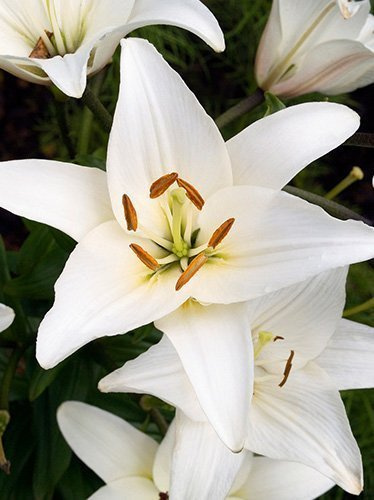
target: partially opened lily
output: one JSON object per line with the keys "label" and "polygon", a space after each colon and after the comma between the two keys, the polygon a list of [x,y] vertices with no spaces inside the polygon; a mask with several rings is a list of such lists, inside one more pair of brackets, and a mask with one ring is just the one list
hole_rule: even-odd
{"label": "partially opened lily", "polygon": [[371,84],[374,80],[374,18],[370,13],[370,0],[353,1],[349,0],[301,0],[297,2],[290,0],[274,0],[270,16],[262,37],[256,58],[255,70],[258,86],[279,96],[292,97],[315,91],[330,95],[334,95],[350,91]]}
{"label": "partially opened lily", "polygon": [[0,304],[0,332],[4,331],[6,329],[10,326],[14,319],[15,315],[13,309],[3,304]]}
{"label": "partially opened lily", "polygon": [[[312,469],[298,464],[272,460],[258,457],[252,458],[251,454],[245,451],[239,454],[232,454],[204,424],[199,425],[186,421],[180,437],[183,441],[191,438],[191,427],[195,430],[194,438],[199,427],[201,441],[191,442],[200,454],[193,457],[195,467],[193,476],[180,477],[182,484],[174,476],[174,482],[178,484],[177,488],[170,490],[170,479],[173,480],[173,456],[180,451],[175,447],[176,431],[173,422],[160,446],[153,439],[142,433],[118,417],[98,408],[80,402],[70,401],[62,404],[57,415],[59,426],[66,440],[78,457],[101,477],[107,484],[92,495],[91,500],[221,500],[225,498],[233,500],[312,500],[332,487],[333,483]],[[185,455],[186,465],[193,458]]]}
{"label": "partially opened lily", "polygon": [[[247,431],[246,448],[257,453],[271,458],[299,462],[314,468],[351,493],[359,494],[362,489],[362,469],[360,453],[351,431],[338,390],[374,386],[374,328],[340,319],[345,297],[345,269],[336,269],[307,281],[247,303],[247,313],[250,320],[254,351],[253,359],[248,359],[248,364],[255,364],[253,392]],[[199,422],[206,422],[207,418],[199,406],[197,398],[175,350],[165,335],[160,343],[102,380],[98,386],[102,391],[135,392],[153,394],[176,406],[189,418]],[[175,469],[188,473],[183,462],[175,462]]]}
{"label": "partially opened lily", "polygon": [[199,36],[218,52],[224,50],[224,40],[222,32],[212,13],[198,0],[12,0],[0,0],[0,67],[19,77],[32,82],[46,85],[52,82],[65,94],[77,98],[81,97],[85,89],[87,76],[95,73],[108,64],[121,38],[139,27],[156,24],[168,24],[185,28]]}
{"label": "partially opened lily", "polygon": [[[50,368],[91,340],[107,335],[116,335],[163,318],[158,325],[169,337],[177,350],[205,412],[226,444],[237,451],[243,447],[253,380],[252,351],[247,312],[242,302],[300,281],[325,270],[374,256],[374,230],[360,222],[335,220],[319,208],[279,190],[307,163],[342,143],[358,126],[358,116],[346,107],[327,103],[306,104],[287,109],[254,124],[225,144],[217,128],[179,77],[148,42],[138,39],[123,41],[121,89],[108,148],[107,174],[96,169],[49,161],[31,160],[0,163],[0,204],[9,210],[64,230],[79,242],[56,285],[56,302],[39,327],[36,357],[43,367]],[[196,307],[189,307],[188,298],[194,298]],[[210,309],[200,304],[216,304]]]}

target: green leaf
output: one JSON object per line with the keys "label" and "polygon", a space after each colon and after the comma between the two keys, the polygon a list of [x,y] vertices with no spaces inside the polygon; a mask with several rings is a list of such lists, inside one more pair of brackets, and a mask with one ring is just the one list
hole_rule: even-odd
{"label": "green leaf", "polygon": [[64,233],[54,228],[49,228],[50,231],[55,241],[60,248],[66,252],[70,254],[74,249],[76,245],[76,241]]}
{"label": "green leaf", "polygon": [[34,226],[30,234],[23,245],[19,253],[18,267],[17,272],[22,275],[29,273],[44,256],[48,251],[53,243],[53,239],[51,235],[48,227],[40,224]]}
{"label": "green leaf", "polygon": [[38,365],[36,365],[31,378],[29,388],[29,397],[30,401],[33,401],[39,397],[49,386],[53,382],[64,366],[64,363],[60,363],[60,364],[53,368],[48,370],[45,370]]}
{"label": "green leaf", "polygon": [[266,111],[264,115],[264,116],[268,116],[274,113],[286,108],[285,104],[276,96],[272,94],[269,92],[265,92],[264,94],[266,106]]}

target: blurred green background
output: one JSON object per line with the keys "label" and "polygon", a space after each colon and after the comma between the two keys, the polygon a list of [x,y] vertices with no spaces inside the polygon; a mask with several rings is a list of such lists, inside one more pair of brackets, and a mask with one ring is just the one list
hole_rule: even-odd
{"label": "blurred green background", "polygon": [[[91,403],[118,414],[157,439],[161,437],[148,409],[137,395],[101,395],[96,388],[98,380],[108,372],[141,353],[161,337],[151,324],[126,336],[98,340],[87,346],[52,370],[45,372],[36,363],[34,344],[38,323],[53,302],[53,285],[75,243],[60,232],[2,211],[0,215],[1,242],[0,247],[0,301],[13,306],[18,314],[15,323],[0,337],[0,381],[11,360],[16,368],[10,394],[11,421],[4,437],[4,447],[12,465],[11,476],[0,473],[0,498],[6,500],[50,499],[77,500],[85,498],[101,485],[101,481],[73,455],[57,429],[55,415],[56,409],[63,400],[76,399]],[[215,54],[196,37],[182,30],[170,27],[148,27],[131,34],[148,38],[182,76],[209,113],[216,117],[256,89],[253,71],[255,53],[270,7],[269,0],[206,0],[206,5],[214,12],[226,36],[227,50],[222,54]],[[2,132],[0,159],[51,158],[105,168],[107,136],[90,112],[74,99],[57,102],[49,89],[26,83],[0,71],[0,117]],[[299,174],[292,183],[297,187],[323,195],[348,174],[353,165],[359,165],[365,173],[365,179],[351,186],[336,200],[368,218],[373,216],[373,190],[371,182],[374,171],[372,150],[354,147],[340,147]],[[365,468],[365,490],[361,498],[374,499],[374,391],[347,391],[343,396],[354,433],[362,450]],[[373,297],[373,266],[369,263],[352,266],[349,277],[347,307],[353,307]],[[114,111],[119,81],[119,55],[117,51],[112,64],[90,81],[91,85],[110,112]],[[333,99],[345,103],[357,110],[362,118],[362,131],[374,131],[374,117],[373,86]],[[264,114],[263,105],[224,128],[223,133],[227,139]],[[373,310],[353,315],[350,319],[374,325]],[[351,497],[340,489],[336,488],[322,498],[336,500]],[[156,401],[152,401],[170,422],[173,416],[172,409]],[[65,117],[69,125],[69,135],[60,132]],[[325,96],[313,95],[301,100],[326,100]]]}

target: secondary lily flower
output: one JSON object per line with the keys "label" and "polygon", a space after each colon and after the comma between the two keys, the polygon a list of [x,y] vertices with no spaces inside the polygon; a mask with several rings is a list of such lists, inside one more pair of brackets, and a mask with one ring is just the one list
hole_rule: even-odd
{"label": "secondary lily flower", "polygon": [[261,88],[279,96],[292,97],[315,91],[330,95],[334,95],[350,91],[374,83],[374,18],[370,13],[370,1],[332,0],[303,0],[296,3],[292,0],[274,0],[269,19],[261,39],[256,58],[255,71],[258,84]]}
{"label": "secondary lily flower", "polygon": [[0,304],[0,332],[4,331],[6,329],[10,326],[14,319],[15,315],[13,310],[9,307],[3,304]]}
{"label": "secondary lily flower", "polygon": [[[319,208],[279,190],[296,172],[349,137],[358,127],[358,116],[346,107],[328,103],[305,104],[284,110],[256,123],[225,144],[217,128],[179,77],[148,42],[136,38],[123,41],[121,88],[108,148],[107,172],[59,162],[30,160],[0,163],[0,204],[11,211],[51,225],[79,240],[55,286],[56,302],[39,327],[36,358],[43,367],[50,368],[82,346],[98,337],[120,334],[170,315],[163,325],[179,354],[206,413],[224,442],[236,451],[243,447],[254,368],[248,364],[252,351],[247,314],[242,302],[302,280],[328,269],[369,258],[374,254],[374,230],[361,222],[335,220]],[[191,296],[200,304],[216,304],[212,309],[198,305],[190,313],[189,305],[181,307]]]}
{"label": "secondary lily flower", "polygon": [[85,89],[87,76],[97,72],[110,62],[112,56],[121,39],[133,30],[146,25],[163,24],[175,25],[186,29],[201,37],[216,51],[223,51],[225,46],[222,32],[213,14],[198,0],[22,0],[0,0],[0,28],[2,34],[0,44],[0,68],[28,81],[46,85],[52,82],[65,94],[77,98],[81,97]]}
{"label": "secondary lily flower", "polygon": [[[253,358],[248,360],[249,365],[255,364],[254,384],[247,431],[246,448],[254,452],[271,458],[299,462],[314,468],[351,493],[359,494],[362,489],[362,469],[360,453],[350,428],[338,390],[374,386],[374,328],[340,319],[344,303],[346,270],[338,269],[320,275],[312,279],[247,303],[247,313],[250,320],[254,351]],[[102,391],[149,393],[161,398],[175,406],[189,418],[199,422],[207,421],[176,351],[165,335],[160,343],[102,380],[98,386]],[[186,472],[186,466],[181,462],[177,462],[174,469]]]}
{"label": "secondary lily flower", "polygon": [[[251,454],[245,451],[239,454],[233,454],[203,425],[189,423],[184,428],[182,437],[185,441],[191,436],[190,427],[206,431],[199,433],[203,441],[190,441],[191,447],[199,450],[199,456],[195,463],[194,476],[182,478],[183,486],[170,490],[170,480],[173,476],[172,457],[180,451],[175,446],[175,425],[172,423],[162,443],[158,445],[155,441],[115,415],[95,407],[80,402],[68,401],[61,405],[57,414],[58,424],[67,442],[82,461],[107,483],[90,497],[90,500],[166,500],[220,500],[225,498],[235,500],[310,500],[322,494],[332,487],[333,483],[312,469],[299,464],[271,460],[261,457],[252,458]],[[185,455],[186,464],[192,459]],[[236,482],[231,486],[237,474]]]}

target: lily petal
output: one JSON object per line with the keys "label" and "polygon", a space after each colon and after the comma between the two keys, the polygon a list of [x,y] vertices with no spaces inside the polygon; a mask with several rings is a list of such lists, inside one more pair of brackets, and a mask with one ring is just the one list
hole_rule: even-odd
{"label": "lily petal", "polygon": [[153,466],[153,474],[154,482],[160,492],[168,492],[170,488],[171,467],[176,437],[176,421],[175,417],[170,424],[166,434],[162,440],[157,450]]}
{"label": "lily petal", "polygon": [[223,444],[209,423],[198,423],[192,421],[177,411],[176,420],[176,444],[173,455],[170,492],[170,497],[180,500],[221,500],[225,499],[238,472],[246,456],[246,450],[239,453],[233,453]]}
{"label": "lily petal", "polygon": [[[138,238],[128,236],[116,221],[105,223],[91,231],[77,246],[70,256],[62,274],[55,284],[56,299],[53,306],[40,325],[37,342],[37,359],[43,368],[51,368],[80,347],[93,340],[102,336],[120,334],[148,323],[174,310],[188,298],[185,294],[175,294],[174,285],[180,273],[178,269],[171,269],[154,276],[142,263],[129,248],[129,244],[139,242]],[[146,242],[146,249],[155,255],[158,250],[156,245]],[[140,244],[145,245],[141,239]]]}
{"label": "lily petal", "polygon": [[216,19],[207,7],[200,0],[164,0],[160,3],[159,0],[137,0],[128,20],[128,32],[143,26],[157,24],[161,24],[177,26],[188,30],[200,37],[217,52],[222,52],[225,48],[224,37]]}
{"label": "lily petal", "polygon": [[67,401],[60,406],[57,413],[58,424],[63,435],[69,445],[82,461],[106,482],[110,482],[127,477],[140,476],[151,479],[153,461],[158,446],[155,441],[120,418],[108,412],[87,404],[75,401]]}
{"label": "lily petal", "polygon": [[150,394],[165,401],[169,404],[181,409],[190,419],[204,422],[206,418],[197,399],[192,385],[184,370],[180,359],[173,345],[165,334],[161,341],[133,360],[127,362],[120,368],[103,378],[99,383],[99,389],[103,392],[126,392]]}
{"label": "lily petal", "polygon": [[315,361],[330,375],[339,390],[366,388],[370,388],[374,387],[374,328],[348,320],[341,320],[335,333],[331,339],[327,347]]}
{"label": "lily petal", "polygon": [[151,184],[162,176],[177,171],[181,178],[192,184],[204,198],[221,187],[232,184],[232,176],[230,162],[224,142],[214,122],[206,113],[177,73],[173,71],[151,44],[141,39],[130,39],[122,41],[121,70],[121,87],[108,148],[108,160],[107,164],[109,185],[113,208],[119,222],[124,226],[122,200],[122,196],[125,192],[132,200],[141,223],[159,234],[164,234],[165,218],[160,221],[155,205],[158,201],[149,199],[149,191]]}
{"label": "lily petal", "polygon": [[299,463],[276,460],[263,457],[254,457],[251,470],[246,482],[239,490],[233,492],[237,497],[246,500],[311,500],[320,496],[333,487],[335,483],[312,468]]}
{"label": "lily petal", "polygon": [[38,160],[14,160],[0,163],[0,198],[2,207],[19,215],[44,223],[61,230],[75,239],[79,241],[91,230],[102,223],[114,218],[109,199],[105,173],[99,169],[79,166],[72,164],[54,161]]}
{"label": "lily petal", "polygon": [[253,373],[253,350],[250,328],[244,304],[233,304],[229,306],[204,306],[189,300],[175,312],[157,321],[156,326],[166,334],[174,346],[193,387],[203,410],[219,436],[228,447],[235,451],[240,451],[243,447],[245,433],[248,423],[248,410],[252,393]]}
{"label": "lily petal", "polygon": [[104,486],[90,496],[88,500],[154,500],[158,499],[159,492],[158,491],[151,480],[143,477],[127,477],[127,478],[111,481],[108,485]]}
{"label": "lily petal", "polygon": [[14,319],[15,315],[14,310],[9,307],[3,304],[0,304],[0,332],[1,332],[8,328],[12,323]]}
{"label": "lily petal", "polygon": [[232,164],[234,181],[234,185],[254,185],[277,189],[281,189],[300,171],[310,163],[340,145],[356,131],[360,122],[359,116],[348,107],[333,103],[306,103],[287,108],[255,122],[227,142],[228,149]]}
{"label": "lily petal", "polygon": [[315,364],[310,363],[304,369],[291,372],[286,384],[282,388],[273,380],[261,381],[256,384],[250,412],[250,423],[246,447],[256,453],[275,459],[296,461],[312,467],[329,478],[350,493],[357,494],[361,493],[363,483],[360,451],[350,429],[344,406],[337,391],[331,383],[329,376]]}
{"label": "lily petal", "polygon": [[319,355],[325,349],[336,329],[342,313],[345,302],[345,286],[348,268],[338,268],[319,275],[311,279],[283,289],[248,302],[248,313],[251,319],[252,335],[263,331],[270,332],[275,336],[283,337],[268,349],[264,349],[261,355],[262,359],[285,360],[293,349],[295,353],[294,367],[302,365]]}
{"label": "lily petal", "polygon": [[276,192],[265,188],[244,186],[235,186],[221,190],[208,199],[198,219],[199,232],[196,244],[201,244],[209,239],[214,230],[229,217],[235,218],[235,222],[230,232],[217,249],[217,256],[206,263],[184,288],[201,303],[225,303],[248,300],[304,280],[322,272],[373,257],[374,229],[361,222],[353,221],[340,221],[328,215],[319,207],[283,192]]}
{"label": "lily petal", "polygon": [[34,64],[39,67],[47,74],[50,79],[62,92],[71,97],[80,98],[85,90],[87,78],[87,65],[94,42],[82,46],[74,53],[70,54],[66,54],[62,57],[59,55],[46,59],[33,59]]}

